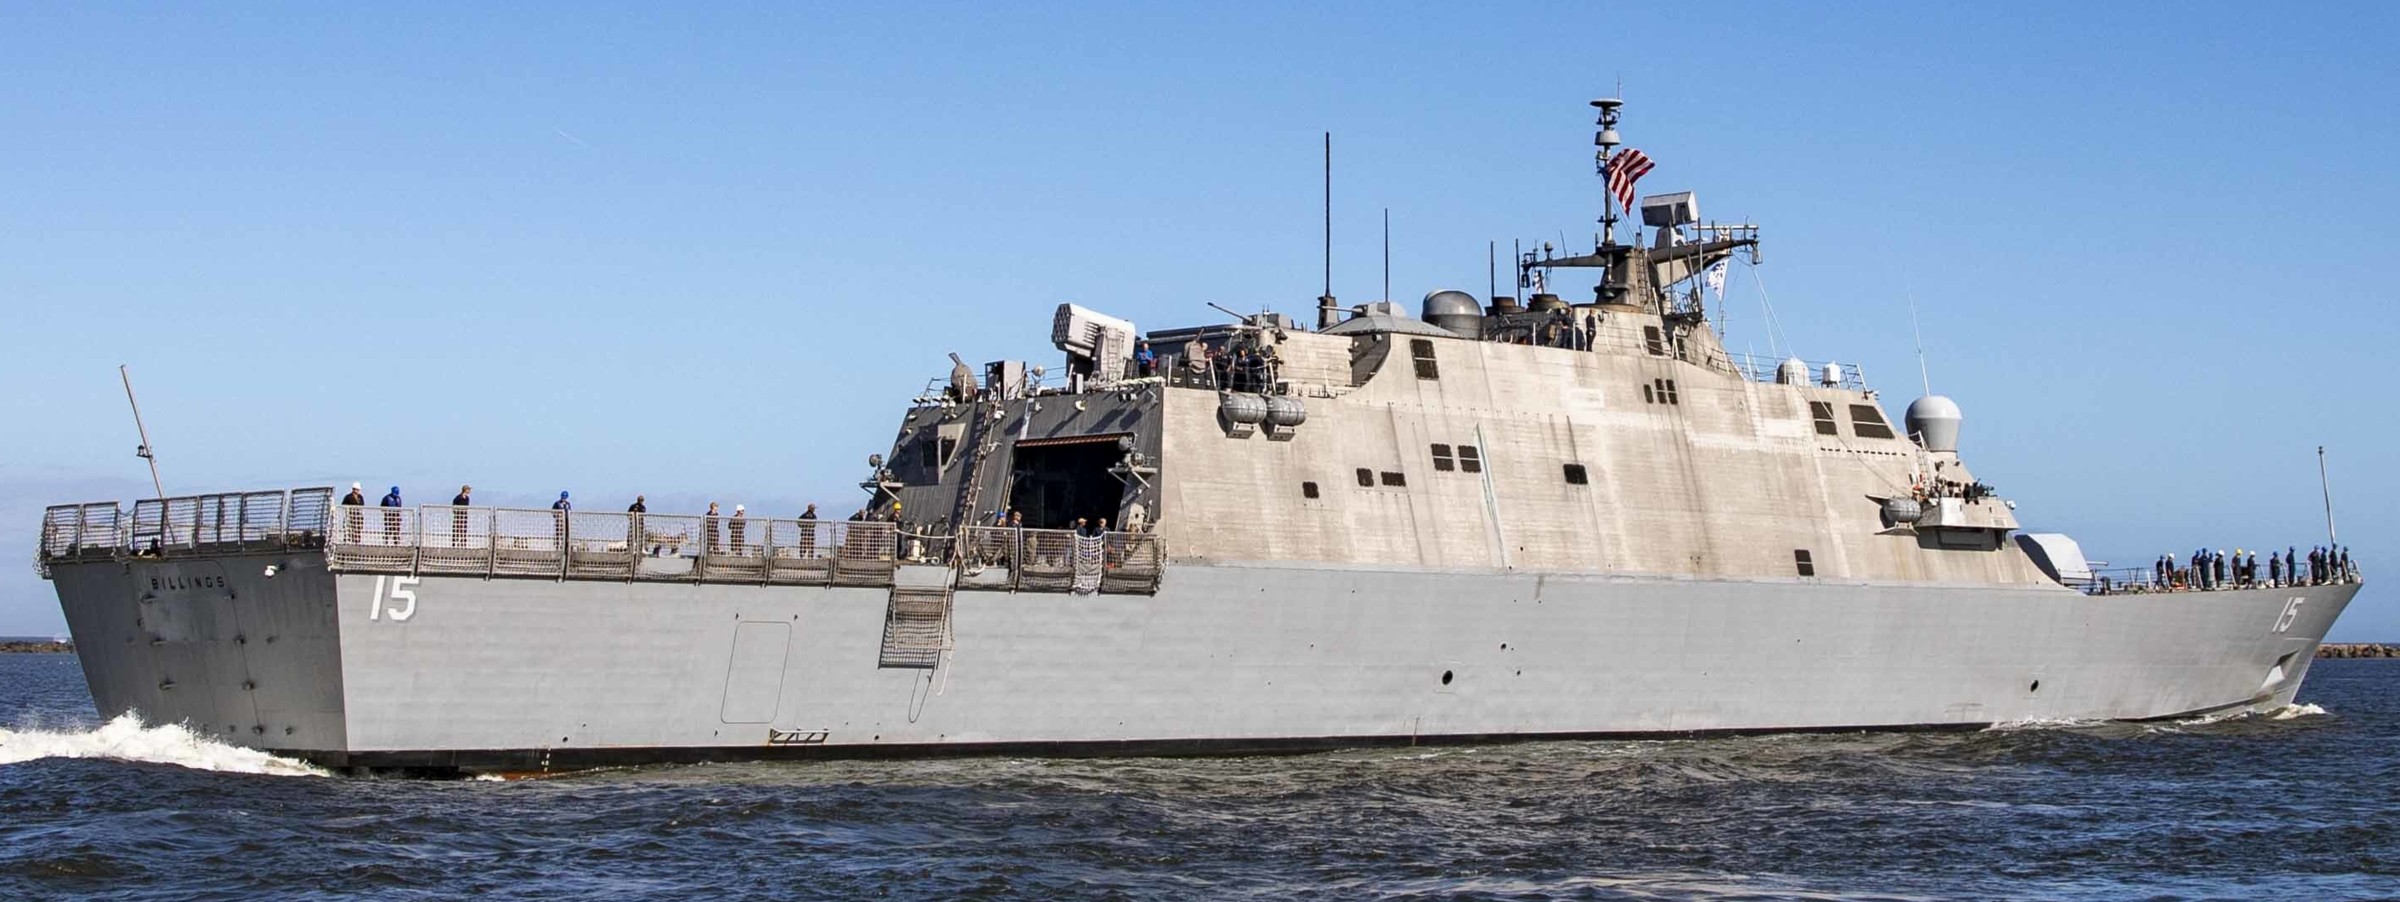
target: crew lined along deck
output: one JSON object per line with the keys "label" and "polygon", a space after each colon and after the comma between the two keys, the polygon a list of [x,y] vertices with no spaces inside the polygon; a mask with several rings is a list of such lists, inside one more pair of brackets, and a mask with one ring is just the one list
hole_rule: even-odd
{"label": "crew lined along deck", "polygon": [[901,563],[956,566],[961,586],[1018,590],[1154,594],[1165,565],[1157,535],[1119,532],[1080,535],[1070,530],[971,528],[964,539],[903,533],[891,522],[541,510],[437,505],[390,507],[333,506],[331,488],[158,498],[138,502],[130,519],[115,502],[55,506],[46,509],[37,566],[72,560],[113,560],[137,557],[186,558],[277,550],[322,550],[335,572],[887,587]]}

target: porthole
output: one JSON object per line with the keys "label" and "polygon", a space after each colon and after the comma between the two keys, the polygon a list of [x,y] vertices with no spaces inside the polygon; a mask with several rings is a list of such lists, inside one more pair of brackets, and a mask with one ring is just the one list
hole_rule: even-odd
{"label": "porthole", "polygon": [[1454,677],[1454,671],[1445,670],[1440,677],[1441,684],[1445,686],[1452,684]]}

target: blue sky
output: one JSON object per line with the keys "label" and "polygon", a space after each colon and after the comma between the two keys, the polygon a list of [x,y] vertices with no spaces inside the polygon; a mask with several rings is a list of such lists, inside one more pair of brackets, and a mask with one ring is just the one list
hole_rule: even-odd
{"label": "blue sky", "polygon": [[[948,366],[943,353],[1048,360],[1048,311],[1073,300],[1155,327],[1216,320],[1205,302],[1303,315],[1319,288],[1319,140],[1336,134],[1335,294],[1359,302],[1380,294],[1379,216],[1392,209],[1393,295],[1484,286],[1487,241],[1588,243],[1596,207],[1587,101],[1624,82],[1627,139],[1659,162],[1644,190],[1698,190],[1704,214],[1762,223],[1767,262],[1733,280],[1728,345],[1763,352],[1762,281],[1792,349],[1861,365],[1895,411],[1918,391],[1907,298],[1916,297],[1934,385],[1964,406],[1968,457],[2033,527],[2073,533],[2093,555],[2135,564],[2200,545],[2308,545],[2324,536],[2313,448],[2329,446],[2342,533],[2371,572],[2395,559],[2394,413],[2386,356],[2400,341],[2389,271],[2400,190],[2387,156],[2400,136],[2392,6],[2319,7],[2306,16],[2255,5],[1518,5],[1494,13],[1459,4],[1063,7],[1005,4],[842,9],[577,5],[242,5],[236,10],[51,3],[0,11],[0,544],[29,554],[41,505],[146,491],[114,366],[131,364],[171,492],[364,481],[435,502],[469,480],[492,502],[535,502],[568,488],[593,505],[648,492],[656,509],[741,500],[764,512],[853,505],[865,456],[887,444],[905,399]],[[0,573],[0,635],[62,629],[49,589],[23,565]],[[2400,600],[2377,585],[2341,621],[2336,638],[2400,640]]]}

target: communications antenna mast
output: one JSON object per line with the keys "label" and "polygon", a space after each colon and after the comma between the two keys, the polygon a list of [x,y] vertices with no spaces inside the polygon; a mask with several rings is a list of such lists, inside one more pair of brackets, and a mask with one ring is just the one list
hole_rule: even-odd
{"label": "communications antenna mast", "polygon": [[1597,123],[1601,129],[1595,135],[1596,155],[1596,171],[1602,180],[1603,194],[1602,200],[1603,214],[1601,221],[1604,227],[1602,241],[1604,245],[1614,245],[1613,229],[1619,217],[1614,203],[1612,193],[1608,188],[1608,162],[1614,151],[1622,142],[1616,127],[1623,103],[1620,99],[1612,97],[1590,101],[1591,105],[1599,110]]}

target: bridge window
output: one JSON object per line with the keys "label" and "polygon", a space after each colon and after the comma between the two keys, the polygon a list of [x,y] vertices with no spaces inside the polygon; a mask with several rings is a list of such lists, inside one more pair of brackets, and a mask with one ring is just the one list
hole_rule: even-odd
{"label": "bridge window", "polygon": [[1834,416],[1832,405],[1826,402],[1810,401],[1809,405],[1817,434],[1835,436],[1840,434]]}
{"label": "bridge window", "polygon": [[1433,343],[1428,339],[1410,339],[1410,346],[1417,378],[1427,380],[1438,380],[1439,376]]}
{"label": "bridge window", "polygon": [[1452,446],[1438,443],[1431,445],[1431,453],[1433,466],[1436,471],[1453,471],[1455,467],[1452,454]]}
{"label": "bridge window", "polygon": [[1659,326],[1643,326],[1645,346],[1647,353],[1658,356],[1666,356],[1668,351]]}
{"label": "bridge window", "polygon": [[1578,463],[1566,463],[1564,467],[1564,478],[1567,483],[1573,485],[1588,485],[1588,473],[1585,465]]}
{"label": "bridge window", "polygon": [[1475,446],[1462,445],[1457,447],[1458,465],[1461,470],[1468,473],[1480,473],[1482,469],[1479,451]]}
{"label": "bridge window", "polygon": [[1805,549],[1795,549],[1794,556],[1797,574],[1802,577],[1813,577],[1815,573],[1811,552]]}
{"label": "bridge window", "polygon": [[1374,471],[1369,468],[1357,468],[1355,472],[1357,483],[1362,487],[1373,487],[1375,483]]}
{"label": "bridge window", "polygon": [[1302,491],[1304,498],[1311,499],[1318,499],[1320,496],[1320,490],[1318,484],[1313,481],[1304,481],[1302,484]]}
{"label": "bridge window", "polygon": [[1853,422],[1854,433],[1861,438],[1891,439],[1896,435],[1881,415],[1879,408],[1870,404],[1850,404],[1849,408]]}
{"label": "bridge window", "polygon": [[1389,487],[1406,487],[1405,475],[1401,472],[1389,471],[1381,471],[1380,476],[1383,485]]}

